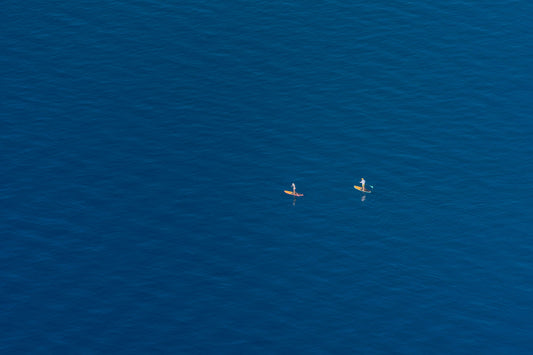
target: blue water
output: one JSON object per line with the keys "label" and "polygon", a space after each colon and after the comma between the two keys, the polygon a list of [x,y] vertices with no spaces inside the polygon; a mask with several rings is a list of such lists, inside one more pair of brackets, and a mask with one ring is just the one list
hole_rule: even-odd
{"label": "blue water", "polygon": [[[5,353],[274,354],[278,353],[417,354],[531,354],[533,329],[533,222],[533,115],[531,3],[510,0],[475,4],[465,1],[428,2],[178,1],[8,1],[3,3],[0,132],[1,147],[0,352]],[[363,177],[375,189],[365,196],[351,187]],[[282,192],[294,182],[304,196],[295,200]]]}

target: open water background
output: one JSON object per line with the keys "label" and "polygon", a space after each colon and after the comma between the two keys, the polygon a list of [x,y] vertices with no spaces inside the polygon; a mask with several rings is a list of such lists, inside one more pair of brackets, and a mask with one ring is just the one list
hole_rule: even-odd
{"label": "open water background", "polygon": [[[100,1],[6,1],[2,9],[0,71],[2,78],[0,121],[1,156],[0,345],[1,353],[142,353],[181,353],[518,354],[533,353],[533,190],[532,105],[533,3],[525,1],[374,1]],[[351,187],[363,176],[375,191],[365,198]],[[283,193],[293,181],[304,196],[295,201]]]}

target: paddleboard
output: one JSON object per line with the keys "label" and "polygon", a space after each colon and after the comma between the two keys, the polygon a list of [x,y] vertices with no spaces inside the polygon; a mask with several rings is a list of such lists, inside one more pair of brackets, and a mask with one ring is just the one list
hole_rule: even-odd
{"label": "paddleboard", "polygon": [[361,186],[354,185],[354,188],[360,191],[367,193],[371,193],[371,190],[366,190],[368,189],[363,190]]}
{"label": "paddleboard", "polygon": [[290,195],[300,197],[304,196],[303,194],[295,193],[291,192],[293,191],[284,190],[285,193]]}

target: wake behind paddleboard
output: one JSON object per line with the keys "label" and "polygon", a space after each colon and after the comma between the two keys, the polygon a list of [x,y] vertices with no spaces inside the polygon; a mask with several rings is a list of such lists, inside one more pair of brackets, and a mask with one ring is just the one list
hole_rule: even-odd
{"label": "wake behind paddleboard", "polygon": [[285,193],[293,196],[300,197],[305,196],[302,194],[296,193],[291,191],[285,190],[284,191]]}
{"label": "wake behind paddleboard", "polygon": [[360,186],[354,185],[354,188],[362,192],[369,193],[371,193],[371,190],[364,189],[363,191],[363,188]]}

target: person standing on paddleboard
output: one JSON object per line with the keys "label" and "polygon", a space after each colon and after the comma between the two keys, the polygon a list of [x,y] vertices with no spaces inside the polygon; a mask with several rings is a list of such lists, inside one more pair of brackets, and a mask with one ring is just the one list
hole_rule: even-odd
{"label": "person standing on paddleboard", "polygon": [[292,183],[293,194],[296,195],[295,186],[295,185],[296,184]]}
{"label": "person standing on paddleboard", "polygon": [[363,177],[360,182],[362,185],[362,190],[365,191],[365,184],[366,182]]}

